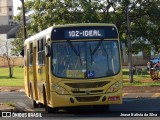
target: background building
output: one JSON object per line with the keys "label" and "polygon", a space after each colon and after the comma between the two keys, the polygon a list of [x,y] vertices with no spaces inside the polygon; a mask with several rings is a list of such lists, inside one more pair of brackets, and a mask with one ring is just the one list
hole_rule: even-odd
{"label": "background building", "polygon": [[10,25],[14,23],[13,18],[13,0],[0,0],[0,25]]}
{"label": "background building", "polygon": [[10,60],[10,64],[13,66],[15,65],[22,66],[23,66],[23,57],[19,56],[13,56],[11,53],[11,49],[13,48],[11,43],[15,38],[16,32],[20,26],[17,24],[13,24],[15,25],[0,25],[0,67],[3,66],[8,66],[8,63],[6,57],[7,55]]}
{"label": "background building", "polygon": [[20,56],[12,56],[11,51],[12,47],[11,42],[12,41],[16,38],[16,33],[20,27],[20,25],[13,21],[13,15],[14,17],[13,10],[13,0],[0,0],[0,67],[3,66],[8,66],[8,63],[6,57],[7,55],[10,60],[10,64],[13,65],[21,65],[22,67],[23,63],[23,58]]}

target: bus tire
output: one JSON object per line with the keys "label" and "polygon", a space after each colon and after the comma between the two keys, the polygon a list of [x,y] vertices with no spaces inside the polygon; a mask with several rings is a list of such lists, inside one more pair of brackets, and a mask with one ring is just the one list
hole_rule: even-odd
{"label": "bus tire", "polygon": [[45,112],[48,113],[55,113],[56,111],[56,109],[49,106],[48,106],[47,102],[46,91],[44,87],[43,90],[43,96],[44,102]]}
{"label": "bus tire", "polygon": [[32,85],[30,88],[30,94],[31,100],[32,108],[38,108],[39,107],[39,103],[38,105],[34,99],[33,94]]}

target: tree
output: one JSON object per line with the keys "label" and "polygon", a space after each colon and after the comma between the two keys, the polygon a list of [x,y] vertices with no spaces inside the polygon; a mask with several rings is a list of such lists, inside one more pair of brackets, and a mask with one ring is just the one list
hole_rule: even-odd
{"label": "tree", "polygon": [[[30,1],[25,1],[26,12],[31,11],[34,13],[30,15],[32,22],[28,25],[27,30],[29,36],[30,36],[46,28],[55,24],[60,24],[81,23],[112,23],[116,24],[120,32],[120,38],[122,38],[122,34],[126,33],[126,0],[122,1],[118,0],[68,0],[46,0],[48,1],[40,0],[34,0]],[[160,8],[157,6],[160,6],[158,0],[130,0],[129,8],[131,25],[132,36],[132,40],[138,39],[139,37],[143,37],[147,36],[140,33],[146,33],[145,28],[146,25],[147,27],[149,22],[159,26],[160,12]],[[23,14],[20,14],[20,15],[16,17],[19,21],[22,17],[19,17]],[[155,42],[151,42],[151,44],[155,45],[156,46]],[[150,41],[152,41],[153,40],[146,38]],[[151,29],[146,29],[151,31],[153,30]],[[140,32],[137,32],[137,28],[138,30]]]}
{"label": "tree", "polygon": [[12,47],[9,41],[3,41],[5,42],[1,42],[1,45],[4,47],[1,47],[1,51],[3,54],[4,61],[5,60],[7,60],[8,67],[9,69],[9,77],[13,77],[13,69],[11,64],[13,61],[12,62],[11,56],[12,56],[10,52],[10,48]]}
{"label": "tree", "polygon": [[[132,15],[132,27],[132,39],[135,40],[136,40],[134,47],[134,51],[136,51],[136,52],[144,50],[150,52],[151,48],[153,48],[156,52],[160,52],[160,50],[158,50],[160,42],[160,37],[158,31],[158,30],[160,27],[160,9],[159,7],[160,5],[158,1],[154,0],[152,2],[148,0],[149,1],[145,0],[146,1],[141,4],[140,3],[139,7],[136,9],[133,10],[137,12],[133,14]],[[150,45],[146,45],[146,42],[150,43],[148,44]],[[143,46],[145,47],[142,47]]]}
{"label": "tree", "polygon": [[19,56],[20,52],[21,53],[23,49],[23,45],[24,41],[23,42],[23,37],[20,37],[23,35],[22,28],[20,28],[20,29],[17,33],[16,35],[17,39],[16,37],[14,41],[11,41],[12,49],[11,50],[11,54],[14,56]]}
{"label": "tree", "polygon": [[[133,41],[137,41],[133,43],[133,47],[132,52],[136,53],[140,51],[145,50],[150,51],[151,47],[142,47],[138,44],[140,44],[144,45],[146,40],[149,42],[153,49],[155,49],[158,53],[159,51],[159,34],[158,36],[160,29],[160,5],[159,0],[122,0],[124,1],[118,0],[45,0],[47,1],[41,0],[33,0],[31,1],[27,1],[25,2],[26,12],[32,11],[32,13],[29,17],[29,19],[30,17],[32,22],[27,26],[27,30],[28,36],[34,35],[36,33],[47,28],[48,27],[54,25],[62,24],[81,23],[111,23],[116,24],[117,27],[119,31],[120,37],[120,39],[127,43],[126,38],[123,37],[127,30],[126,17],[126,2],[129,1],[128,9],[130,14],[131,40]],[[17,20],[21,20],[21,12],[18,16],[16,16]]]}
{"label": "tree", "polygon": [[[34,12],[30,16],[32,22],[28,25],[27,30],[28,36],[30,36],[55,24],[57,25],[59,24],[82,23],[111,23],[116,24],[119,31],[120,39],[124,41],[127,46],[126,34],[130,33],[130,39],[132,42],[132,47],[129,47],[128,53],[137,53],[140,51],[146,51],[149,53],[151,49],[153,49],[158,52],[160,52],[160,35],[159,37],[160,29],[160,5],[159,0],[122,0],[124,1],[118,0],[45,0],[47,1],[41,0],[34,0],[30,1],[25,2],[26,11],[30,11]],[[126,24],[127,20],[126,18],[127,12],[130,13],[130,24]],[[21,19],[20,14],[16,19]],[[150,45],[145,45],[147,40]],[[130,66],[130,72],[131,70],[132,64],[128,66]],[[131,28],[128,33],[128,28]]]}

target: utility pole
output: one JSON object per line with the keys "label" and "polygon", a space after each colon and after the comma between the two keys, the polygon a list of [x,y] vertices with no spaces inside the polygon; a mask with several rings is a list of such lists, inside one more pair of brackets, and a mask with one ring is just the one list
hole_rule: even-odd
{"label": "utility pole", "polygon": [[130,28],[130,24],[129,11],[129,3],[127,3],[126,6],[126,11],[127,25],[127,34],[128,48],[128,60],[129,74],[129,79],[131,84],[133,81],[133,75],[132,66],[133,68],[132,63],[132,45],[130,37],[130,30],[131,32]]}
{"label": "utility pole", "polygon": [[[23,18],[23,41],[25,41],[27,37],[26,26],[26,22],[25,11],[24,0],[19,0],[22,2],[22,6]],[[20,54],[24,57],[24,47]]]}
{"label": "utility pole", "polygon": [[24,42],[27,37],[26,26],[26,22],[25,11],[24,0],[19,0],[22,2],[22,6],[23,16],[23,36]]}

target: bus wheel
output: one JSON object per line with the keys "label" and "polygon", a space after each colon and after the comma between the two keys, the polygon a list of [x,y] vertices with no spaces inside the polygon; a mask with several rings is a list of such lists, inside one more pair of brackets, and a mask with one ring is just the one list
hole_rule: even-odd
{"label": "bus wheel", "polygon": [[55,108],[51,108],[53,107],[48,106],[47,102],[46,93],[44,89],[43,96],[44,102],[45,112],[50,113],[54,113],[58,110]]}
{"label": "bus wheel", "polygon": [[32,108],[38,108],[39,107],[39,103],[38,105],[35,100],[34,100],[32,87],[30,87],[30,94],[31,100]]}
{"label": "bus wheel", "polygon": [[95,105],[94,108],[94,110],[101,112],[109,112],[109,105]]}

